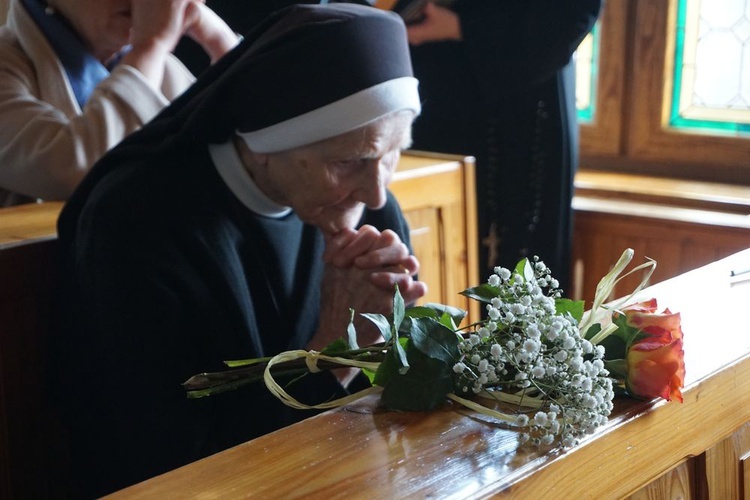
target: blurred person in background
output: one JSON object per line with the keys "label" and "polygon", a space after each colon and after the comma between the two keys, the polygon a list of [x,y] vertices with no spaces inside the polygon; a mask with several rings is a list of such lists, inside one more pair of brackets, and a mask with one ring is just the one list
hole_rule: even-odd
{"label": "blurred person in background", "polygon": [[573,181],[578,159],[578,129],[575,101],[575,74],[572,56],[579,44],[595,24],[602,0],[435,0],[427,3],[418,22],[409,24],[408,31],[415,76],[419,79],[423,110],[413,129],[413,149],[475,156],[477,166],[477,208],[480,240],[479,276],[484,279],[499,265],[512,268],[519,259],[538,255],[552,270],[564,289],[570,286]]}
{"label": "blurred person in background", "polygon": [[193,82],[195,77],[170,53],[183,35],[190,37],[215,61],[238,43],[238,37],[223,21],[199,0],[11,0],[7,21],[0,29],[0,191],[0,207],[43,199],[66,200],[96,161],[121,140],[150,120]]}

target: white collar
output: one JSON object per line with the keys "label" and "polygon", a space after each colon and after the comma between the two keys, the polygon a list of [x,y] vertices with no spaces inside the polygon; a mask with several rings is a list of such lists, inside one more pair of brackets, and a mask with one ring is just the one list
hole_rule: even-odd
{"label": "white collar", "polygon": [[268,198],[260,189],[249,174],[241,160],[238,152],[232,141],[220,144],[209,144],[209,153],[220,176],[231,191],[245,206],[256,214],[272,218],[283,218],[293,210],[289,207],[280,205]]}

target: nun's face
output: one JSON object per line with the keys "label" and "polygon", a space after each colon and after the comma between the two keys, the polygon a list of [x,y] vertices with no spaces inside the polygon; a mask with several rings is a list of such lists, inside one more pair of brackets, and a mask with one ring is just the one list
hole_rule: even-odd
{"label": "nun's face", "polygon": [[386,190],[399,159],[401,150],[409,146],[411,141],[411,127],[414,116],[412,112],[399,112],[381,119],[367,126],[318,143],[284,152],[266,155],[255,155],[256,165],[250,168],[251,174],[262,191],[277,203],[291,207],[302,221],[318,227],[324,232],[335,233],[345,228],[354,228],[362,215],[365,206],[372,209],[382,208],[386,201]]}

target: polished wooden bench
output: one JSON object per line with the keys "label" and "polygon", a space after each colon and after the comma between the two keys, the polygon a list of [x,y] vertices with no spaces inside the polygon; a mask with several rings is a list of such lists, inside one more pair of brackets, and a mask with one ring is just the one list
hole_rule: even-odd
{"label": "polished wooden bench", "polygon": [[481,498],[560,499],[573,498],[614,499],[628,497],[635,499],[739,499],[750,490],[750,326],[745,314],[750,300],[750,279],[730,278],[731,270],[750,269],[750,249],[641,292],[639,298],[657,297],[660,304],[682,313],[687,372],[684,403],[619,399],[609,423],[577,447],[565,451],[518,447],[518,433],[451,404],[433,412],[398,412],[381,409],[375,396],[320,415],[110,495],[112,499],[188,498]]}

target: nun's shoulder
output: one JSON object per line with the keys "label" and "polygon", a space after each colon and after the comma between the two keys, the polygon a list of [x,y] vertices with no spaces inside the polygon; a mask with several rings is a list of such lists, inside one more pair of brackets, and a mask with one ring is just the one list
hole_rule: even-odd
{"label": "nun's shoulder", "polygon": [[79,233],[81,228],[101,225],[126,224],[142,225],[167,224],[170,220],[211,207],[205,200],[209,197],[217,198],[215,191],[222,189],[218,175],[207,153],[202,154],[196,149],[189,148],[170,155],[158,154],[154,155],[142,154],[136,158],[98,165],[92,172],[93,176],[79,188],[66,205],[57,224],[62,241]]}

